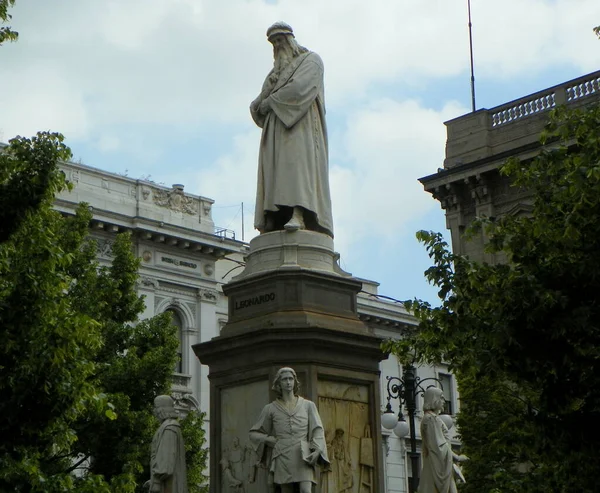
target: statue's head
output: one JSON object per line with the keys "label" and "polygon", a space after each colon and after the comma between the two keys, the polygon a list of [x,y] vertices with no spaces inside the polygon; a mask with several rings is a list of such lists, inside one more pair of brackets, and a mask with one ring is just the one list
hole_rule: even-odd
{"label": "statue's head", "polygon": [[154,403],[154,413],[155,417],[161,421],[170,418],[176,418],[178,414],[174,406],[174,401],[172,397],[168,395],[160,395],[155,398]]}
{"label": "statue's head", "polygon": [[269,41],[271,42],[274,37],[278,35],[289,36],[294,37],[294,35],[292,27],[286,23],[282,21],[278,21],[272,25],[268,28],[266,34]]}
{"label": "statue's head", "polygon": [[299,386],[299,382],[297,378],[296,372],[290,367],[283,367],[278,370],[274,379],[273,383],[272,388],[278,395],[282,395],[281,380],[283,379],[293,378],[293,393],[297,396]]}
{"label": "statue's head", "polygon": [[297,43],[293,30],[287,23],[279,21],[275,23],[267,29],[267,35],[268,40],[273,46],[276,69],[279,70],[293,59],[303,53],[307,52],[308,50]]}
{"label": "statue's head", "polygon": [[444,407],[445,401],[442,390],[436,387],[430,387],[425,391],[424,396],[423,411],[434,411],[437,415],[442,411]]}

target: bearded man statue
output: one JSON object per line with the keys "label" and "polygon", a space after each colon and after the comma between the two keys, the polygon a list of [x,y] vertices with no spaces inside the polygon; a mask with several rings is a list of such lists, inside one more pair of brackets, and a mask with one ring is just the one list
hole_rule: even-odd
{"label": "bearded man statue", "polygon": [[251,104],[250,109],[253,120],[263,130],[260,145],[255,216],[255,228],[264,233],[279,230],[295,231],[301,229],[316,231],[333,237],[333,227],[329,181],[327,132],[325,118],[324,87],[323,81],[324,67],[319,55],[301,46],[296,42],[292,28],[287,23],[277,22],[267,29],[267,37],[274,49],[274,66],[267,76],[260,94]]}

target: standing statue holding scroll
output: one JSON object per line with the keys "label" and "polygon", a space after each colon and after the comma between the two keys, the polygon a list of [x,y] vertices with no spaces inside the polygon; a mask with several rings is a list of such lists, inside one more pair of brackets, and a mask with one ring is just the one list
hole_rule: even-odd
{"label": "standing statue holding scroll", "polygon": [[312,493],[312,484],[316,484],[316,473],[315,468],[318,464],[327,468],[330,464],[328,458],[323,426],[316,406],[313,402],[296,395],[298,383],[295,371],[291,368],[285,367],[278,370],[272,388],[280,395],[277,399],[264,407],[258,421],[250,430],[250,442],[260,458],[261,462],[268,467],[270,476],[269,483],[279,488],[279,493],[294,493],[294,485],[299,485],[299,493]]}
{"label": "standing statue holding scroll", "polygon": [[323,233],[333,237],[333,227],[329,181],[327,132],[326,128],[323,79],[324,69],[321,57],[296,43],[292,27],[282,22],[276,22],[267,31],[267,36],[274,48],[274,67],[267,76],[260,94],[251,104],[250,108],[252,117],[256,124],[263,129],[260,146],[255,219],[255,228],[262,233],[284,229],[290,231],[306,229]]}

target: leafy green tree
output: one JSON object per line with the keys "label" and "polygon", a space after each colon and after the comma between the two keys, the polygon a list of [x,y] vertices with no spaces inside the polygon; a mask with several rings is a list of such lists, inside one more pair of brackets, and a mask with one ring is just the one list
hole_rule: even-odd
{"label": "leafy green tree", "polygon": [[[0,0],[0,23],[5,23],[9,21],[13,17],[8,13],[8,9],[14,5],[15,0]],[[5,41],[16,41],[18,37],[18,32],[14,31],[8,26],[0,27],[0,45]]]}
{"label": "leafy green tree", "polygon": [[208,451],[206,444],[205,432],[203,426],[205,413],[200,411],[191,411],[181,422],[182,435],[184,439],[186,452],[187,477],[189,488],[189,493],[208,493],[207,477],[204,472],[208,464]]}
{"label": "leafy green tree", "polygon": [[600,305],[598,298],[600,287],[600,109],[596,106],[573,110],[555,109],[542,136],[543,151],[537,158],[527,162],[511,159],[500,171],[511,178],[515,186],[527,188],[533,194],[534,210],[530,217],[504,217],[497,220],[481,219],[473,228],[484,228],[489,238],[488,251],[505,254],[508,262],[500,266],[477,263],[451,253],[439,234],[419,232],[418,237],[426,245],[434,264],[425,274],[438,287],[442,306],[434,307],[417,299],[405,304],[419,319],[419,326],[402,341],[388,343],[386,347],[405,359],[415,351],[424,362],[447,361],[458,376],[461,394],[460,428],[465,453],[473,459],[465,467],[469,478],[463,492],[596,492],[599,469],[596,456],[600,446],[600,433],[596,426],[600,413]]}
{"label": "leafy green tree", "polygon": [[[149,451],[153,434],[159,425],[152,413],[154,396],[170,393],[171,381],[177,357],[178,340],[177,329],[173,324],[170,313],[165,313],[146,320],[137,320],[144,308],[143,299],[136,294],[137,273],[140,261],[133,253],[130,234],[119,234],[112,247],[112,261],[109,267],[100,267],[96,259],[97,245],[92,239],[81,249],[77,260],[73,265],[73,274],[78,282],[72,285],[70,295],[79,309],[101,323],[104,344],[97,357],[96,385],[106,394],[118,419],[108,420],[93,409],[78,424],[78,441],[74,450],[73,461],[85,463],[87,457],[92,457],[87,471],[109,478],[116,491],[122,491],[125,485],[136,482],[139,490],[149,475]],[[183,421],[183,430],[188,458],[188,469],[192,480],[204,483],[202,472],[206,466],[207,453],[202,425],[203,413],[192,412]]]}
{"label": "leafy green tree", "polygon": [[[75,254],[65,246],[80,243],[87,233],[87,226],[80,223],[65,233],[62,215],[52,210],[53,195],[66,186],[63,175],[57,168],[58,162],[70,158],[70,152],[59,134],[41,133],[32,139],[16,138],[0,153],[0,185],[4,191],[9,184],[24,193],[35,191],[30,201],[17,199],[13,205],[4,202],[1,209],[4,238],[0,242],[0,323],[2,338],[0,349],[0,436],[0,491],[67,491],[73,487],[73,477],[64,471],[68,466],[68,456],[77,438],[73,425],[88,408],[102,414],[106,409],[106,399],[91,380],[96,370],[94,359],[103,344],[98,322],[75,309],[66,295],[73,280],[68,273]],[[85,481],[98,485],[97,491],[103,491],[101,478],[90,476]]]}
{"label": "leafy green tree", "polygon": [[[141,486],[148,477],[150,441],[158,424],[152,414],[154,396],[169,392],[177,354],[178,338],[169,313],[146,320],[137,320],[145,305],[136,292],[138,260],[134,255],[129,233],[118,235],[112,248],[111,266],[98,265],[96,243],[87,236],[91,213],[83,203],[74,217],[64,217],[51,208],[55,194],[68,186],[57,164],[71,158],[60,134],[39,133],[34,139],[14,138],[0,153],[0,189],[16,193],[8,188],[13,185],[24,192],[35,190],[28,200],[7,201],[1,211],[6,239],[0,243],[0,324],[3,341],[0,351],[0,408],[4,418],[0,426],[0,491],[105,491],[126,492],[141,491]],[[192,413],[186,421],[184,440],[189,441],[190,476],[201,484],[206,461],[201,413]]]}

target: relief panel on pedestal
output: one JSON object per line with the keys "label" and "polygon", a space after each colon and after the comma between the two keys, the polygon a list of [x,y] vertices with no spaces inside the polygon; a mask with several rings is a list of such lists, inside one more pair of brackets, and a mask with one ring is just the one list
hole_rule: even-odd
{"label": "relief panel on pedestal", "polygon": [[318,408],[324,425],[329,457],[331,464],[331,471],[321,473],[321,493],[374,493],[375,481],[374,444],[372,439],[369,406],[369,394],[367,386],[331,381],[318,381]]}
{"label": "relief panel on pedestal", "polygon": [[221,472],[221,485],[219,493],[264,493],[268,492],[267,479],[267,471],[258,464],[259,458],[251,447],[249,440],[249,431],[255,422],[265,404],[269,402],[269,384],[266,380],[228,388],[221,390],[221,456],[219,460]]}

